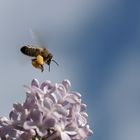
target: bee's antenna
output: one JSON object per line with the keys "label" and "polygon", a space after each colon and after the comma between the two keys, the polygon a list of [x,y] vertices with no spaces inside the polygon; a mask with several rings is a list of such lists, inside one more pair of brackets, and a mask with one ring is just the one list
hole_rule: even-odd
{"label": "bee's antenna", "polygon": [[58,67],[59,65],[55,60],[52,60]]}

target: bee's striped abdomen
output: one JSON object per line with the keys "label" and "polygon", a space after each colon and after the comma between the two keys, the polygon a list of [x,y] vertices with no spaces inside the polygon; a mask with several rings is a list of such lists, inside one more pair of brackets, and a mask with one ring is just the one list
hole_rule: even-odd
{"label": "bee's striped abdomen", "polygon": [[35,48],[29,45],[25,46],[24,46],[20,49],[22,53],[29,56],[36,57],[39,55],[41,55],[41,50],[37,48]]}

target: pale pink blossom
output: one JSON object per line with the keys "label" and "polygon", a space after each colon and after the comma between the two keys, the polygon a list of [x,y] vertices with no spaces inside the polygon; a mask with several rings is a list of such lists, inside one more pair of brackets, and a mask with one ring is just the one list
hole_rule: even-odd
{"label": "pale pink blossom", "polygon": [[60,83],[54,85],[49,81],[45,81],[41,85],[37,79],[33,79],[30,86],[25,86],[26,90],[26,98],[25,102],[13,104],[13,108],[9,115],[9,119],[2,117],[0,119],[0,139],[21,140],[31,140],[35,138],[39,139],[48,140],[86,140],[88,136],[92,134],[92,132],[89,127],[87,119],[89,115],[85,111],[87,105],[83,103],[81,98],[81,94],[70,90],[71,84],[69,80],[65,80]]}

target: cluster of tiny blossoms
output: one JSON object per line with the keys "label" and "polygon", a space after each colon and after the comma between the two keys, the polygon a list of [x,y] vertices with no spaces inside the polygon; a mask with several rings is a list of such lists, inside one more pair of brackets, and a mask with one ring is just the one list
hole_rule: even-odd
{"label": "cluster of tiny blossoms", "polygon": [[70,90],[71,85],[68,79],[61,82],[63,83],[53,85],[50,81],[46,81],[41,84],[39,84],[38,80],[34,79],[31,83],[31,86],[25,86],[27,90],[26,91],[26,100],[22,105],[21,103],[13,104],[13,108],[9,115],[9,120],[5,117],[0,117],[0,138],[3,140],[37,140],[35,139],[42,140],[85,140],[88,136],[92,134],[92,132],[89,127],[87,123],[87,119],[88,115],[85,111],[86,105],[81,102],[81,97],[80,93],[71,91]]}

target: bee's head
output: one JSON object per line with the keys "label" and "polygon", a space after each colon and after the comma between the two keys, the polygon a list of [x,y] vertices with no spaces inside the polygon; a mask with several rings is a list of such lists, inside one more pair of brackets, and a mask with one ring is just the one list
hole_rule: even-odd
{"label": "bee's head", "polygon": [[58,64],[55,60],[51,59],[53,58],[53,56],[50,52],[47,57],[47,61],[46,62],[49,66],[49,72],[50,70],[50,65],[51,61],[52,61],[58,65]]}

